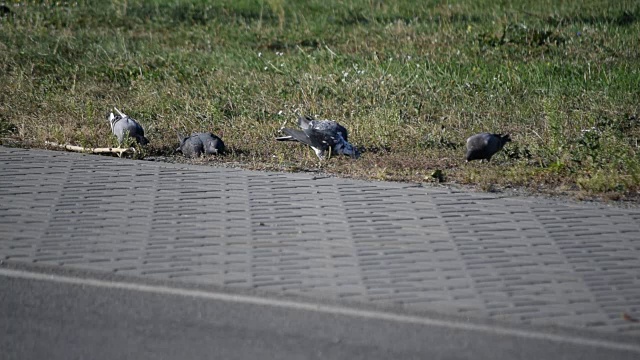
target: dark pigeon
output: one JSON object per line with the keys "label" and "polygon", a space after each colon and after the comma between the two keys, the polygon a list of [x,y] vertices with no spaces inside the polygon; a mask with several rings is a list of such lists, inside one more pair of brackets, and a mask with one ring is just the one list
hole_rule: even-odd
{"label": "dark pigeon", "polygon": [[176,151],[181,151],[185,157],[198,157],[203,154],[207,155],[222,154],[225,150],[224,144],[221,138],[209,132],[205,132],[203,133],[195,133],[189,136],[179,136],[180,144]]}
{"label": "dark pigeon", "polygon": [[479,160],[483,160],[485,159],[489,162],[492,156],[503,148],[506,143],[512,141],[509,134],[504,135],[500,134],[481,133],[472,136],[467,139],[467,144],[466,161]]}
{"label": "dark pigeon", "polygon": [[0,4],[0,18],[5,17],[7,17],[12,14],[10,8],[7,6],[3,4]]}
{"label": "dark pigeon", "polygon": [[350,156],[353,158],[359,158],[360,152],[348,142],[348,133],[346,129],[335,121],[329,120],[316,120],[312,117],[308,116],[303,116],[298,119],[298,124],[302,130],[287,128],[283,128],[280,130],[288,136],[278,137],[275,140],[282,141],[298,141],[310,146],[321,160],[325,158],[328,151],[333,155],[341,154]]}
{"label": "dark pigeon", "polygon": [[115,134],[121,145],[127,135],[131,138],[136,140],[136,142],[142,145],[146,145],[149,143],[148,139],[144,136],[144,130],[138,122],[121,112],[116,108],[114,108],[118,114],[110,113],[108,117],[113,134]]}

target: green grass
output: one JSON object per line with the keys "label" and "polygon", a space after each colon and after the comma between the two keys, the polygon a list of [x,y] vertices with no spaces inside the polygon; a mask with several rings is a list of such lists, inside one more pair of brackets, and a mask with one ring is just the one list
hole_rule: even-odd
{"label": "green grass", "polygon": [[[467,0],[451,1],[314,0],[124,1],[8,1],[12,14],[0,18],[0,136],[3,140],[43,147],[46,140],[89,146],[104,146],[114,144],[104,112],[115,105],[145,125],[151,144],[146,154],[169,155],[177,145],[176,132],[210,131],[221,135],[232,152],[216,161],[238,163],[250,168],[292,170],[318,169],[344,176],[384,180],[437,181],[477,185],[481,190],[515,186],[548,192],[566,192],[617,198],[637,196],[640,185],[640,39],[640,4],[636,1]],[[310,149],[273,140],[284,121],[293,126],[298,112],[337,120],[349,129],[354,144],[366,151],[359,160],[334,157],[320,165]],[[483,131],[511,133],[513,141],[488,164],[464,163],[464,141],[470,134]]]}

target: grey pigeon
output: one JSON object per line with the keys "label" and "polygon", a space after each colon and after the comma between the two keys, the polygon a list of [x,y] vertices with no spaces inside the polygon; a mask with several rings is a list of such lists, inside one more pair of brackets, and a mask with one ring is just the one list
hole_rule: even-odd
{"label": "grey pigeon", "polygon": [[187,157],[198,157],[202,155],[222,154],[224,152],[225,148],[224,144],[221,138],[209,132],[202,133],[195,133],[189,136],[179,136],[180,146],[175,150],[182,152]]}
{"label": "grey pigeon", "polygon": [[108,117],[113,134],[115,134],[121,145],[127,135],[131,138],[135,139],[138,144],[145,145],[149,143],[148,139],[144,135],[144,130],[138,122],[116,108],[114,108],[118,115],[111,112]]}
{"label": "grey pigeon", "polygon": [[332,155],[340,154],[347,155],[357,159],[360,155],[359,151],[348,142],[348,133],[346,129],[335,121],[329,120],[317,120],[309,116],[303,116],[298,119],[298,124],[302,130],[286,128],[280,130],[288,136],[278,137],[275,140],[282,141],[298,141],[312,147],[319,159],[323,160],[329,150]]}
{"label": "grey pigeon", "polygon": [[503,148],[506,143],[512,141],[509,134],[504,135],[500,134],[483,133],[479,133],[468,138],[466,143],[467,147],[466,157],[466,161],[479,160],[485,159],[490,162],[492,156]]}

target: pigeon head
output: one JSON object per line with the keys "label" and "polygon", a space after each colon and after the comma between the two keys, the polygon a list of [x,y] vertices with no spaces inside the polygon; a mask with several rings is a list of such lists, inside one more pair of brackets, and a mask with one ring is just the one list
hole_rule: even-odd
{"label": "pigeon head", "polygon": [[224,153],[225,148],[224,143],[219,137],[209,132],[202,133],[198,133],[196,134],[200,139],[203,144],[205,153],[208,155],[215,154],[220,154]]}
{"label": "pigeon head", "polygon": [[333,148],[333,153],[347,155],[354,159],[356,159],[360,157],[360,151],[351,144],[348,142],[344,141],[336,144]]}
{"label": "pigeon head", "polygon": [[149,144],[149,141],[145,136],[141,135],[136,135],[135,138],[137,142],[138,143],[143,146]]}

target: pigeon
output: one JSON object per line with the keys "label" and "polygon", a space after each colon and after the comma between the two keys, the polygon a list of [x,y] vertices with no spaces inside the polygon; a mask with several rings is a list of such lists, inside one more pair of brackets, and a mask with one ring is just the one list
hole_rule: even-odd
{"label": "pigeon", "polygon": [[224,152],[225,148],[224,144],[221,138],[209,132],[202,133],[195,133],[189,136],[182,136],[178,135],[180,143],[179,147],[175,150],[182,152],[187,157],[198,157],[202,155],[222,154]]}
{"label": "pigeon", "polygon": [[7,6],[3,4],[0,4],[0,18],[5,16],[7,17],[12,14],[10,8]]}
{"label": "pigeon", "polygon": [[136,121],[116,108],[114,107],[115,111],[119,114],[115,115],[111,111],[108,117],[113,134],[115,134],[121,145],[127,135],[131,138],[135,139],[138,144],[145,145],[149,143],[148,139],[144,135],[144,130],[140,124]]}
{"label": "pigeon", "polygon": [[492,156],[500,150],[501,150],[506,143],[512,141],[509,134],[504,135],[500,134],[483,133],[479,133],[468,138],[466,144],[467,144],[466,161],[479,160],[485,159],[489,162]]}
{"label": "pigeon", "polygon": [[280,130],[288,136],[277,137],[276,140],[281,141],[298,141],[310,146],[321,161],[325,158],[328,151],[333,155],[340,154],[347,155],[357,159],[360,155],[359,151],[348,142],[348,133],[346,129],[335,121],[329,120],[317,120],[309,116],[303,116],[298,118],[298,124],[302,130],[287,128],[283,128]]}

